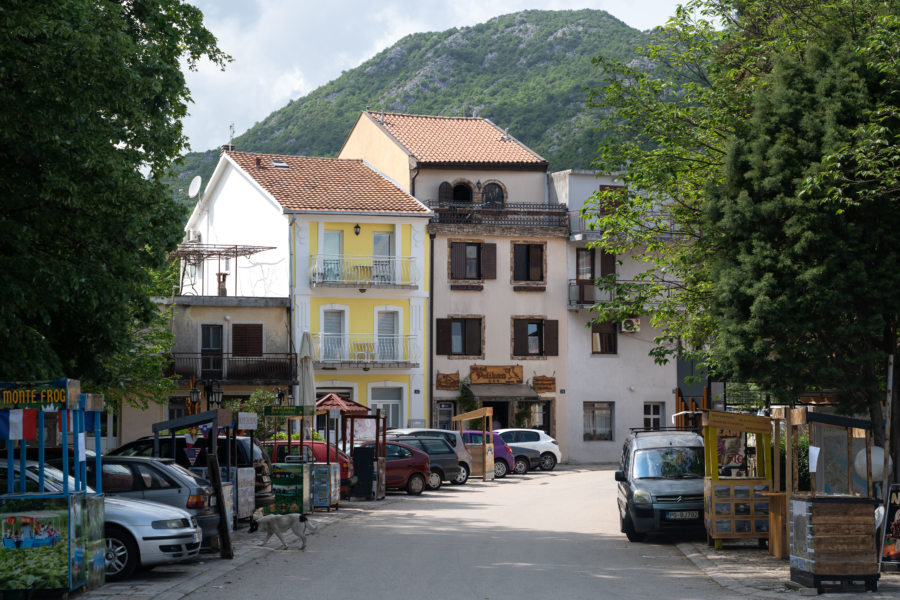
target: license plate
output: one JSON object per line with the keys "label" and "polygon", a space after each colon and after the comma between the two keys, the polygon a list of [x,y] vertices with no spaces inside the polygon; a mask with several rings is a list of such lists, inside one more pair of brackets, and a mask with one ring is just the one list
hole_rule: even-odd
{"label": "license plate", "polygon": [[699,518],[699,511],[667,511],[666,514],[666,520],[690,520]]}
{"label": "license plate", "polygon": [[195,532],[192,537],[192,541],[193,543],[197,543],[201,541],[201,533],[199,532]]}

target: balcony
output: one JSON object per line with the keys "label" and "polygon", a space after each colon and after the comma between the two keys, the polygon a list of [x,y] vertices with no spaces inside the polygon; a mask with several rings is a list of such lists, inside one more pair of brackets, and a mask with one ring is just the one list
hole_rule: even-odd
{"label": "balcony", "polygon": [[223,383],[236,382],[282,383],[296,380],[296,353],[268,353],[257,356],[236,356],[229,353],[172,353],[170,374],[176,374],[181,379],[188,379],[193,376],[199,379],[217,379]]}
{"label": "balcony", "polygon": [[366,370],[370,368],[411,368],[419,366],[421,351],[419,337],[411,335],[377,336],[373,334],[313,334],[314,364],[315,368],[346,368],[360,367]]}
{"label": "balcony", "polygon": [[591,241],[600,239],[603,234],[603,230],[599,228],[591,229],[588,222],[583,219],[580,211],[568,211],[569,236],[571,241]]}
{"label": "balcony", "polygon": [[434,212],[431,224],[448,225],[478,225],[508,228],[512,227],[531,228],[555,228],[567,230],[569,217],[566,205],[556,205],[529,203],[507,203],[500,205],[485,205],[466,203],[442,202],[431,202],[429,206]]}
{"label": "balcony", "polygon": [[362,256],[317,254],[310,256],[309,270],[311,286],[345,287],[362,288],[370,287],[403,288],[416,289],[419,274],[415,264],[415,259],[411,257]]}
{"label": "balcony", "polygon": [[608,290],[602,290],[598,289],[594,279],[570,279],[568,282],[568,308],[573,310],[592,306],[601,302],[609,302],[612,297],[612,292]]}

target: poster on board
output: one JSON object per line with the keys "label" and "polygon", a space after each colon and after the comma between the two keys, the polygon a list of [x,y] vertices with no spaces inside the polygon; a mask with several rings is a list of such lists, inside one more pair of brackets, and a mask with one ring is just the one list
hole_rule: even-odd
{"label": "poster on board", "polygon": [[888,499],[887,509],[885,515],[885,526],[883,530],[882,557],[882,563],[891,563],[900,566],[900,484],[893,484],[890,488]]}

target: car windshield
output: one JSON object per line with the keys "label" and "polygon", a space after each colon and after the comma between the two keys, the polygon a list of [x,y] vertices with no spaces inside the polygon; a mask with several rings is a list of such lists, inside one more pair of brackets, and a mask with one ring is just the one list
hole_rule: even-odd
{"label": "car windshield", "polygon": [[698,478],[703,477],[704,471],[703,453],[701,447],[667,447],[665,448],[654,448],[638,450],[635,454],[634,461],[634,479],[659,479]]}

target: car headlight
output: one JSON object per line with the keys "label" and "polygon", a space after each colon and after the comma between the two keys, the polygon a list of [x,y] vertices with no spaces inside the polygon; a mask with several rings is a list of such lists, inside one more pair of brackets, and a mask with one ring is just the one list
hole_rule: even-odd
{"label": "car headlight", "polygon": [[633,500],[634,504],[652,504],[652,499],[651,494],[645,490],[636,490],[633,495]]}
{"label": "car headlight", "polygon": [[164,520],[153,521],[151,524],[152,528],[157,529],[180,529],[189,527],[189,521],[186,519],[170,519]]}

